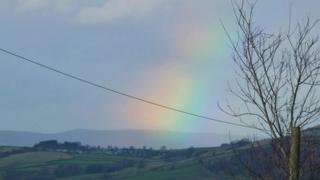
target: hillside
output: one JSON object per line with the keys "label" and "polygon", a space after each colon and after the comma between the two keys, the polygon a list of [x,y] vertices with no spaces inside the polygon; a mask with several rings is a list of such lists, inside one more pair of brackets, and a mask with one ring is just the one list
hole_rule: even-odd
{"label": "hillside", "polygon": [[79,153],[50,151],[50,150],[45,151],[27,150],[27,152],[20,152],[1,158],[0,169],[0,174],[3,179],[71,179],[113,179],[146,180],[153,179],[157,180],[176,179],[210,179],[214,178],[219,179],[228,177],[228,175],[216,174],[206,166],[206,162],[210,161],[218,160],[225,157],[231,150],[223,151],[219,148],[196,148],[198,149],[178,150],[168,150],[165,152],[158,151],[154,154],[148,157],[129,152],[121,154],[99,153]]}
{"label": "hillside", "polygon": [[[109,145],[121,147],[128,146],[142,147],[145,146],[154,148],[158,148],[163,145],[165,145],[169,148],[178,149],[176,148],[201,147],[209,147],[218,146],[223,143],[229,142],[231,136],[212,133],[191,133],[183,132],[165,131],[143,130],[94,130],[79,129],[60,133],[48,134],[28,132],[6,131],[0,131],[0,145],[9,146],[31,146],[40,141],[54,139],[60,141],[76,141],[93,146],[101,146],[106,147]],[[232,135],[231,139],[239,139],[241,136]]]}
{"label": "hillside", "polygon": [[[69,143],[69,149],[66,142],[54,144],[58,142],[51,141],[47,141],[40,143],[33,147],[0,147],[0,179],[33,179],[49,180],[53,179],[70,180],[92,179],[131,180],[165,180],[169,179],[182,180],[200,180],[219,179],[223,180],[234,179],[250,179],[248,172],[243,163],[238,160],[251,162],[249,163],[259,171],[268,170],[264,172],[272,175],[272,169],[276,166],[270,166],[270,158],[268,157],[270,148],[268,140],[259,141],[265,149],[262,152],[260,148],[255,149],[254,159],[251,159],[251,143],[247,140],[240,140],[232,143],[210,148],[191,148],[175,150],[162,149],[140,148],[129,147],[125,148],[113,147],[104,148],[85,146],[80,146],[76,143],[72,144]],[[312,137],[319,140],[320,127],[314,127],[304,131],[305,137]],[[316,146],[315,152],[320,152],[320,147]],[[320,158],[314,160],[320,161]]]}

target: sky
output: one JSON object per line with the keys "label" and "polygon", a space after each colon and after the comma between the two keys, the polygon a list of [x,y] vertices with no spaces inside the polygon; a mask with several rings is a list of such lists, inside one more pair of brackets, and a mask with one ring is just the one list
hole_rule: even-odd
{"label": "sky", "polygon": [[[149,100],[193,113],[233,122],[238,122],[224,114],[217,108],[217,102],[224,103],[228,96],[227,89],[228,82],[233,82],[235,66],[231,58],[232,52],[228,44],[228,40],[220,22],[221,20],[233,36],[236,26],[230,1],[220,0],[52,0],[0,0],[0,47],[69,73],[105,86]],[[59,132],[74,129],[150,129],[192,132],[206,132],[242,134],[256,131],[196,118],[163,109],[95,88],[18,60],[0,52],[0,130],[11,130],[45,132]],[[292,19],[297,20],[309,14],[312,18],[320,18],[320,13],[317,8],[320,4],[318,0],[259,0],[255,11],[256,21],[268,31],[276,31],[286,27],[288,23],[290,6],[292,6]]]}

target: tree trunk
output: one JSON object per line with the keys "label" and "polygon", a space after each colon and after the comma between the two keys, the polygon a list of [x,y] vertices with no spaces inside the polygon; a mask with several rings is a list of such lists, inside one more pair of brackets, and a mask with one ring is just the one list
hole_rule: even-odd
{"label": "tree trunk", "polygon": [[291,131],[290,149],[289,160],[289,180],[297,180],[299,179],[300,163],[300,127],[293,127]]}

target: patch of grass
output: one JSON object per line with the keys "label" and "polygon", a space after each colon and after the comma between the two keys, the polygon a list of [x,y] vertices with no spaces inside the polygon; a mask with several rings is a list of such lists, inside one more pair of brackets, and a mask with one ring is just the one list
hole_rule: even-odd
{"label": "patch of grass", "polygon": [[55,164],[74,164],[81,165],[100,164],[112,164],[119,161],[124,160],[136,160],[140,158],[129,157],[123,156],[114,156],[106,154],[93,154],[87,153],[85,154],[74,154],[72,159],[68,159],[56,161],[52,162]]}
{"label": "patch of grass", "polygon": [[131,173],[127,171],[119,172],[118,173],[111,176],[115,179],[119,179],[138,180],[147,180],[152,179],[156,180],[179,179],[183,180],[194,179],[204,179],[204,178],[212,176],[210,173],[198,165],[196,164],[184,163],[186,164],[180,164],[176,166],[173,166],[169,165],[160,167],[157,169],[150,169],[143,171],[132,171]]}
{"label": "patch of grass", "polygon": [[45,152],[39,151],[41,152],[29,152],[16,154],[5,157],[0,159],[0,169],[11,167],[9,168],[21,168],[31,166],[38,166],[43,165],[51,161],[62,160],[66,159],[70,159],[73,157],[70,155],[65,153],[55,152]]}

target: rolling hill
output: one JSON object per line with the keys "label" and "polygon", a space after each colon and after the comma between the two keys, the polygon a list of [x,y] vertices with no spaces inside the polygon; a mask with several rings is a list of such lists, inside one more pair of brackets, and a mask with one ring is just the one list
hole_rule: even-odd
{"label": "rolling hill", "polygon": [[[232,179],[250,179],[248,172],[239,159],[246,160],[250,160],[251,145],[242,140],[229,144],[224,144],[218,147],[208,148],[191,148],[175,150],[160,150],[129,148],[110,148],[104,149],[96,148],[97,151],[79,151],[33,147],[34,148],[16,147],[0,147],[0,179],[38,179],[45,180],[62,179],[67,180],[80,179],[105,179],[120,180],[124,179],[133,180],[150,180],[183,179],[198,180],[221,179],[225,180]],[[76,130],[59,134],[48,135],[44,134],[30,133],[25,138],[32,137],[34,142],[39,134],[44,138],[51,138],[55,137],[66,138],[80,138],[84,135],[96,134],[96,131],[84,130]],[[262,153],[263,156],[259,156],[252,161],[254,166],[260,170],[261,168],[272,174],[270,168],[263,168],[268,166],[270,159],[265,153],[268,152],[268,140],[264,140],[262,143],[266,151],[255,150],[257,156]],[[305,137],[312,137],[318,139],[320,132],[320,126],[306,129],[303,133]],[[14,138],[19,138],[26,133],[15,133]],[[133,143],[138,141],[124,141],[121,143]],[[150,132],[143,132],[143,136],[150,135]],[[142,134],[135,132],[132,134],[128,133],[125,137],[135,134]],[[111,137],[117,140],[122,140],[123,136],[115,138]],[[100,130],[101,135],[106,135],[106,132]],[[318,145],[315,152],[319,151],[319,142]],[[12,135],[10,131],[5,135]],[[22,142],[22,138],[15,142]],[[117,135],[112,132],[111,135]]]}
{"label": "rolling hill", "polygon": [[142,147],[145,146],[154,148],[158,148],[163,145],[171,149],[194,147],[209,147],[218,146],[223,143],[230,142],[230,140],[238,139],[242,136],[233,135],[232,136],[212,133],[192,133],[182,132],[166,131],[144,130],[95,130],[78,129],[60,133],[50,134],[28,132],[10,131],[0,131],[0,145],[7,146],[31,146],[40,141],[54,139],[60,141],[76,141],[93,146],[101,146],[106,147],[109,145],[121,147],[128,146]]}

